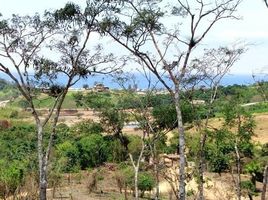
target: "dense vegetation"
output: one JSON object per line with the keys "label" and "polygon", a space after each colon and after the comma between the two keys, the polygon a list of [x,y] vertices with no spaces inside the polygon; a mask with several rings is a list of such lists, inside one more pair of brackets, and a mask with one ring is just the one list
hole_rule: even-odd
{"label": "dense vegetation", "polygon": [[[14,14],[7,19],[0,14],[0,72],[10,79],[11,83],[0,78],[0,196],[4,199],[34,199],[47,200],[47,193],[55,198],[56,189],[63,177],[68,176],[67,181],[70,185],[72,174],[81,172],[92,177],[86,184],[88,193],[99,191],[101,195],[105,193],[102,189],[97,189],[97,182],[106,178],[100,171],[104,168],[114,172],[109,184],[115,183],[126,200],[131,190],[136,200],[143,197],[151,199],[150,192],[154,189],[153,198],[157,200],[168,197],[160,195],[160,184],[165,180],[170,186],[169,199],[186,200],[186,198],[204,200],[209,186],[209,174],[216,174],[228,176],[233,187],[228,190],[228,198],[248,196],[250,200],[261,191],[261,199],[265,200],[268,181],[267,144],[257,144],[255,136],[256,126],[255,113],[268,112],[268,82],[261,78],[266,74],[253,75],[255,84],[248,86],[242,85],[220,86],[223,78],[248,49],[246,44],[235,44],[209,45],[203,49],[204,43],[216,25],[228,19],[240,19],[237,12],[242,0],[191,1],[179,0],[173,2],[158,0],[145,1],[141,0],[87,0],[83,7],[78,4],[70,2],[55,10],[50,9],[30,16],[21,16]],[[124,88],[129,83],[127,90],[111,90],[98,83],[91,91],[87,83],[79,93],[70,89],[80,81],[90,79],[99,74],[111,75]],[[139,93],[134,75],[126,72],[126,67],[131,65],[143,74],[147,85],[147,90]],[[162,91],[155,91],[158,83],[163,87]],[[257,181],[263,181],[263,189],[257,185]],[[259,129],[260,135],[265,131]]]}
{"label": "dense vegetation", "polygon": [[[157,155],[165,153],[173,154],[177,152],[177,136],[176,132],[169,142],[164,135],[166,130],[174,131],[176,122],[175,109],[171,103],[171,97],[166,94],[148,94],[140,95],[132,91],[118,91],[101,93],[89,92],[83,92],[69,93],[74,100],[70,105],[76,104],[78,108],[91,108],[99,113],[100,123],[89,121],[83,121],[70,127],[62,123],[57,126],[57,135],[54,139],[53,157],[50,166],[51,171],[49,176],[51,180],[62,177],[64,173],[74,173],[83,170],[88,170],[100,167],[105,163],[116,163],[119,167],[115,177],[121,189],[129,188],[134,190],[134,172],[128,154],[132,155],[134,160],[138,159],[142,146],[143,141],[141,137],[123,134],[123,126],[130,121],[138,121],[138,129],[145,130],[143,115],[138,111],[148,108],[151,116],[153,115],[152,128],[156,132],[151,132],[152,136],[144,140],[145,144],[152,145],[154,136],[158,134],[164,134],[157,141]],[[237,166],[236,148],[239,149],[242,173],[251,175],[251,179],[240,182],[242,189],[248,196],[257,195],[256,181],[262,181],[263,177],[262,173],[268,157],[267,144],[260,145],[252,141],[255,124],[252,114],[258,112],[267,112],[267,102],[260,103],[249,106],[240,106],[246,103],[253,102],[260,97],[255,86],[244,86],[235,85],[224,87],[220,87],[215,106],[209,117],[221,116],[224,125],[216,129],[210,129],[206,130],[208,134],[207,142],[205,146],[205,157],[208,171],[218,173],[232,172]],[[34,125],[19,121],[23,118],[18,110],[26,107],[16,104],[19,107],[8,108],[10,107],[1,108],[1,119],[12,120],[11,128],[0,128],[0,167],[0,194],[2,198],[14,194],[25,185],[29,174],[37,181],[35,172],[37,159],[36,153],[36,137]],[[182,106],[183,118],[190,128],[195,124],[197,117],[202,119],[206,117],[206,104],[198,105],[195,109],[187,99],[192,98],[207,101],[209,91],[203,88],[190,93],[185,91]],[[150,150],[146,149],[143,156],[145,161],[140,169],[138,187],[143,197],[145,191],[150,191],[156,184],[156,178],[153,170],[147,168],[151,155]],[[188,161],[199,162],[195,159],[198,154],[198,143],[200,136],[188,129],[187,136]],[[3,85],[0,91],[12,88],[12,84],[2,81]],[[134,112],[124,112],[129,109]],[[54,182],[49,183],[52,188]],[[13,92],[10,96],[18,94]]]}

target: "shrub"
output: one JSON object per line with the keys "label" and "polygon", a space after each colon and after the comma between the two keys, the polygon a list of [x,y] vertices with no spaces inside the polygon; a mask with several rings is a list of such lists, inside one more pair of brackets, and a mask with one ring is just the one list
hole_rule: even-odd
{"label": "shrub", "polygon": [[104,140],[102,135],[95,134],[91,134],[93,135],[90,135],[81,139],[78,144],[79,146],[80,156],[80,160],[81,168],[84,169],[88,168],[89,167],[94,167],[99,165],[106,161],[108,156],[107,149],[107,145],[105,141]]}
{"label": "shrub", "polygon": [[83,121],[77,124],[72,128],[72,133],[73,131],[76,135],[81,136],[86,136],[92,134],[99,134],[103,132],[103,128],[102,128],[101,124],[94,122],[91,120],[86,120],[88,121]]}
{"label": "shrub", "polygon": [[60,166],[62,172],[72,172],[76,170],[79,164],[79,151],[77,147],[70,141],[66,141],[56,146],[56,152],[60,158],[58,163],[61,163],[62,166]]}
{"label": "shrub", "polygon": [[24,172],[26,169],[22,162],[18,161],[12,161],[12,162],[2,159],[0,161],[0,196],[5,199],[8,195],[14,194],[14,193],[21,184],[24,176]]}
{"label": "shrub", "polygon": [[154,179],[153,175],[147,172],[142,172],[139,174],[138,181],[138,188],[141,192],[141,196],[143,196],[145,191],[151,191],[154,187],[156,183],[155,179]]}
{"label": "shrub", "polygon": [[115,162],[121,162],[126,160],[128,156],[127,157],[127,152],[125,148],[122,144],[119,139],[113,136],[107,135],[109,136],[104,136],[104,140],[106,141],[108,153],[108,161]]}
{"label": "shrub", "polygon": [[16,110],[12,110],[9,116],[9,118],[18,118],[19,112]]}

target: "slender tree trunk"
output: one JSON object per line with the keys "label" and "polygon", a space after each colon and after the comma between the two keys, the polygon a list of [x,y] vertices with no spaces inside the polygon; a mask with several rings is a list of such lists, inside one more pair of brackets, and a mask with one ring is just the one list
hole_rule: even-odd
{"label": "slender tree trunk", "polygon": [[204,200],[204,166],[205,162],[204,153],[204,149],[206,141],[206,133],[204,133],[201,135],[200,144],[199,161],[199,183],[198,187],[199,193],[198,200]]}
{"label": "slender tree trunk", "polygon": [[124,194],[125,200],[128,200],[127,190],[127,186],[125,184]]}
{"label": "slender tree trunk", "polygon": [[185,194],[185,169],[186,163],[185,154],[184,149],[185,151],[185,136],[183,124],[182,120],[182,116],[180,106],[180,102],[179,91],[178,86],[176,86],[174,99],[175,103],[177,118],[178,124],[179,142],[179,148],[178,146],[179,154],[179,200],[185,200],[186,195]]}
{"label": "slender tree trunk", "polygon": [[158,164],[159,163],[155,164],[156,179],[156,187],[155,198],[153,199],[157,200],[161,199],[159,198],[160,194],[159,183],[159,176],[158,165],[157,167]]}
{"label": "slender tree trunk", "polygon": [[131,153],[129,153],[129,155],[132,165],[134,169],[135,174],[134,175],[134,182],[135,192],[134,190],[135,194],[135,200],[138,200],[139,199],[138,182],[138,178],[140,163],[145,149],[145,145],[144,140],[146,134],[144,132],[142,140],[142,148],[139,155],[138,159],[136,163],[136,164],[135,166],[135,162]]}
{"label": "slender tree trunk", "polygon": [[138,177],[139,169],[136,165],[135,170],[134,184],[135,190],[135,200],[138,200],[139,198],[138,183]]}
{"label": "slender tree trunk", "polygon": [[268,181],[268,163],[265,167],[263,177],[263,187],[262,191],[261,200],[265,200],[266,198],[267,183]]}
{"label": "slender tree trunk", "polygon": [[241,163],[239,151],[236,143],[235,146],[236,155],[237,165],[237,183],[236,181],[237,189],[237,196],[238,200],[241,200]]}
{"label": "slender tree trunk", "polygon": [[156,180],[156,184],[154,198],[155,200],[159,200],[159,193],[160,195],[159,186],[159,172],[158,168],[159,162],[156,150],[156,146],[154,141],[153,146],[150,145],[151,150],[153,159],[154,173]]}
{"label": "slender tree trunk", "polygon": [[44,200],[48,199],[46,197],[47,181],[46,170],[46,166],[44,154],[43,149],[43,130],[42,126],[38,121],[37,125],[38,147],[38,151],[39,169],[39,198],[40,200]]}

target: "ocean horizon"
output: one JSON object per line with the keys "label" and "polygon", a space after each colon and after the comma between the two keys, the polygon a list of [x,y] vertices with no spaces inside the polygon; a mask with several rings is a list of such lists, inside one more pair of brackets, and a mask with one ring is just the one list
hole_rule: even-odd
{"label": "ocean horizon", "polygon": [[[72,88],[83,88],[84,85],[88,85],[88,87],[92,87],[97,83],[101,83],[108,87],[112,89],[118,89],[122,88],[122,85],[121,85],[116,81],[114,77],[109,75],[93,75],[95,76],[90,76],[86,79],[82,79],[75,84]],[[245,74],[241,75],[235,74],[228,74],[221,79],[220,85],[225,86],[237,84],[240,85],[249,85],[254,83],[255,82],[252,76],[253,75]],[[134,79],[135,81],[125,78],[127,80],[124,85],[126,87],[130,86],[129,85],[133,86],[135,82],[137,88],[142,89],[147,89],[148,87],[148,83],[147,79],[143,76],[139,74],[130,74],[131,77],[135,77]],[[159,89],[164,88],[164,86],[158,82],[156,78],[152,76],[151,79],[151,85],[152,85]],[[6,75],[2,73],[0,73],[0,78],[10,81],[12,80]],[[66,81],[66,77],[60,77],[57,82],[58,84],[62,84]],[[266,80],[268,80],[267,78],[266,76]]]}

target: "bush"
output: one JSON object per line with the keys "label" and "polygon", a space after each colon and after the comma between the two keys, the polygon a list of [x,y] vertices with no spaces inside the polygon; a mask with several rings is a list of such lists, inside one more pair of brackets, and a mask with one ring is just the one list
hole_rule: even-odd
{"label": "bush", "polygon": [[76,170],[74,169],[77,169],[79,165],[79,151],[77,147],[70,141],[66,141],[56,146],[56,152],[60,158],[58,163],[62,163],[60,167],[62,172],[72,172]]}
{"label": "bush", "polygon": [[141,196],[143,196],[144,192],[147,191],[151,191],[154,187],[156,183],[155,179],[153,175],[147,172],[141,172],[140,174],[139,172],[138,181],[138,188],[141,192]]}
{"label": "bush", "polygon": [[122,144],[119,139],[113,136],[107,135],[108,136],[104,136],[104,140],[105,140],[107,144],[108,156],[108,161],[113,162],[121,162],[126,160],[128,156],[125,148]]}
{"label": "bush", "polygon": [[80,160],[81,168],[84,169],[88,168],[89,167],[95,167],[101,164],[107,160],[108,154],[107,144],[104,140],[102,135],[95,134],[91,134],[93,135],[90,135],[81,139],[78,144],[79,149],[80,153]]}
{"label": "bush", "polygon": [[19,112],[17,110],[13,110],[13,112],[12,110],[9,116],[9,118],[18,118]]}
{"label": "bush", "polygon": [[119,166],[119,170],[115,173],[115,177],[117,184],[118,190],[119,188],[120,193],[122,193],[122,189],[127,190],[127,188],[134,190],[134,172],[133,168],[129,166],[124,163],[121,163]]}
{"label": "bush", "polygon": [[142,140],[139,136],[135,136],[132,135],[128,136],[129,141],[128,148],[129,151],[132,155],[134,160],[137,160],[140,154],[140,152],[142,148]]}
{"label": "bush", "polygon": [[241,181],[241,188],[244,194],[249,196],[251,197],[257,195],[256,186],[250,181]]}
{"label": "bush", "polygon": [[14,194],[14,193],[18,187],[22,184],[22,181],[24,176],[24,172],[26,169],[24,165],[23,165],[21,161],[13,161],[11,162],[7,160],[1,159],[0,162],[0,196],[5,199],[8,195]]}
{"label": "bush", "polygon": [[103,132],[103,128],[102,128],[101,124],[94,122],[91,120],[86,120],[88,121],[83,121],[77,124],[72,128],[72,133],[73,131],[76,135],[77,136],[81,137],[82,136],[86,136],[92,134],[99,134]]}

